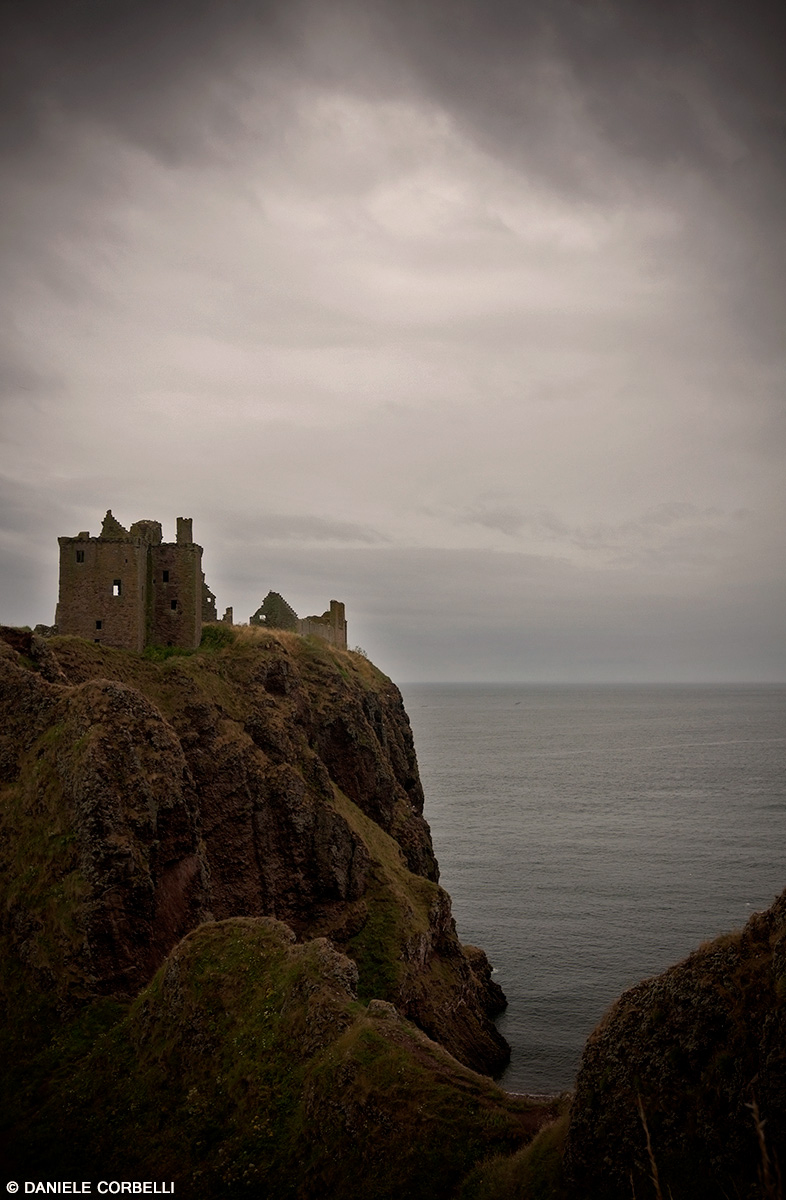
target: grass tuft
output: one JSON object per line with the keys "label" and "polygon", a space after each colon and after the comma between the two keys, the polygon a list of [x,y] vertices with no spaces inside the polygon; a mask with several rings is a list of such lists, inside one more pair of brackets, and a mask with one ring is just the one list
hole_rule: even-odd
{"label": "grass tuft", "polygon": [[237,639],[237,633],[234,627],[221,623],[203,625],[199,650],[204,651],[214,651],[222,649],[234,644]]}

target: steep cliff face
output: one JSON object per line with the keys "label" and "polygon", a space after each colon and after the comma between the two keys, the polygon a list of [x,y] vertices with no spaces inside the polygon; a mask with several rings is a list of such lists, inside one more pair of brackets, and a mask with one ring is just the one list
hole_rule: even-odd
{"label": "steep cliff face", "polygon": [[[582,1060],[572,1106],[565,1158],[566,1171],[575,1197],[629,1198],[632,1183],[638,1196],[653,1195],[651,1181],[654,1160],[663,1194],[678,1200],[714,1200],[718,1197],[776,1197],[777,1170],[786,1171],[786,891],[767,912],[754,915],[742,931],[707,943],[680,964],[624,993],[589,1039]],[[648,1130],[653,1158],[646,1146]]]}
{"label": "steep cliff face", "polygon": [[460,947],[446,894],[439,885],[409,724],[397,688],[361,656],[336,651],[315,640],[257,630],[239,634],[216,627],[202,652],[156,662],[68,637],[47,642],[9,630],[0,645],[0,763],[3,779],[0,852],[7,889],[1,918],[5,952],[15,966],[5,977],[67,1013],[94,996],[135,997],[178,940],[204,920],[271,916],[287,923],[301,939],[326,937],[358,965],[358,995],[390,1002],[474,1070],[496,1072],[506,1061],[508,1050],[489,1017],[505,1003],[491,981],[485,955]]}

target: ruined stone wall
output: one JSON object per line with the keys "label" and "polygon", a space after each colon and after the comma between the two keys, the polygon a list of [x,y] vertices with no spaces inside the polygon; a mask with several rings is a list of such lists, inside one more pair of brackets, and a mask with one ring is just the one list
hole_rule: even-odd
{"label": "ruined stone wall", "polygon": [[249,624],[257,626],[289,630],[296,632],[298,628],[298,617],[294,610],[279,593],[269,591],[262,604],[249,619]]}
{"label": "ruined stone wall", "polygon": [[217,622],[218,618],[216,608],[216,596],[207,585],[203,573],[202,580],[202,622]]}
{"label": "ruined stone wall", "polygon": [[330,605],[331,624],[335,631],[335,644],[341,649],[347,650],[347,623],[345,613],[345,604],[331,599]]}
{"label": "ruined stone wall", "polygon": [[331,599],[329,610],[320,617],[314,616],[298,619],[297,632],[304,636],[314,635],[320,637],[339,649],[347,650],[347,625],[345,617],[345,607],[343,603]]}
{"label": "ruined stone wall", "polygon": [[60,555],[60,584],[56,623],[60,634],[69,634],[95,641],[140,652],[145,646],[145,613],[147,597],[147,544],[140,539],[123,538],[119,539],[90,538],[86,534],[76,538],[59,537]]}
{"label": "ruined stone wall", "polygon": [[[149,644],[195,649],[200,645],[203,619],[216,621],[215,597],[205,583],[201,565],[202,547],[193,542],[192,518],[177,517],[177,542],[163,542],[160,522],[149,520],[136,521],[127,531],[107,509],[100,536],[92,539],[86,531],[74,538],[60,537],[60,586],[56,623],[60,632],[140,652]],[[279,594],[270,592],[258,611],[250,619],[250,623],[295,630],[304,636],[315,635],[344,651],[347,647],[347,627],[344,604],[331,599],[328,612],[300,619]],[[222,620],[232,625],[233,609],[228,607]]]}

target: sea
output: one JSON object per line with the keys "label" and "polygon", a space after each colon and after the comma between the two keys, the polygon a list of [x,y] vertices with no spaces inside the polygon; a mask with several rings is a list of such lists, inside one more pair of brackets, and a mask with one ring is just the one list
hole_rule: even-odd
{"label": "sea", "polygon": [[412,684],[401,687],[413,730],[434,846],[462,942],[483,946],[509,1002],[497,1025],[512,1047],[511,1063],[500,1082],[510,1092],[553,1094],[573,1087],[583,1045],[604,1012],[625,989],[675,963],[708,939],[742,926],[753,912],[767,907],[786,886],[786,685],[715,686]]}

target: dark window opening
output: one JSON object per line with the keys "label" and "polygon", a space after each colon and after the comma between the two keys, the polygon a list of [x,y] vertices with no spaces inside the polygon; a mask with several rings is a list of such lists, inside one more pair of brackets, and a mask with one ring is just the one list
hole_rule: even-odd
{"label": "dark window opening", "polygon": [[76,550],[76,563],[84,563],[84,550]]}
{"label": "dark window opening", "polygon": [[102,628],[102,620],[96,620],[95,625],[96,630],[101,630]]}
{"label": "dark window opening", "polygon": [[174,600],[171,600],[170,606],[172,611],[176,611],[177,609],[177,600],[173,599]]}
{"label": "dark window opening", "polygon": [[113,596],[118,597],[121,595],[121,580],[117,579],[113,580],[112,593]]}
{"label": "dark window opening", "polygon": [[95,638],[94,641],[96,644],[100,644],[100,639]]}
{"label": "dark window opening", "polygon": [[164,569],[163,574],[163,582],[165,583],[169,582],[169,571]]}
{"label": "dark window opening", "polygon": [[167,641],[167,646],[171,647],[172,645],[173,647],[173,642],[171,639]]}

